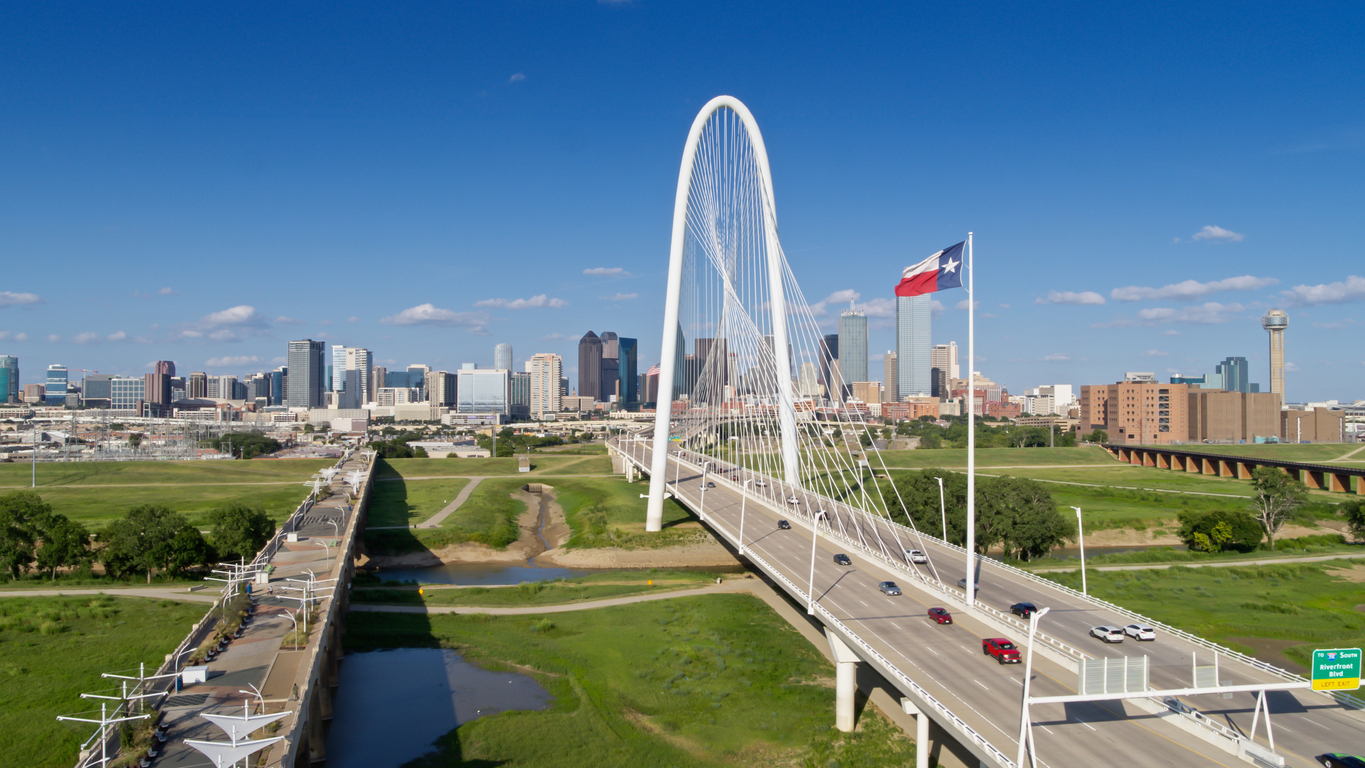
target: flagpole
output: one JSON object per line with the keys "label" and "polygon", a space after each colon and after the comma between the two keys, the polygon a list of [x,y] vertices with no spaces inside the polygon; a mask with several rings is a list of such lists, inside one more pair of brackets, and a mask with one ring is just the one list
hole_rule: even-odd
{"label": "flagpole", "polygon": [[969,231],[967,241],[968,300],[969,307],[968,366],[967,408],[968,412],[967,434],[968,438],[967,449],[968,475],[967,480],[966,565],[965,597],[970,608],[975,610],[975,578],[973,566],[975,535],[975,439],[974,416],[975,389],[974,376],[974,296],[973,235]]}

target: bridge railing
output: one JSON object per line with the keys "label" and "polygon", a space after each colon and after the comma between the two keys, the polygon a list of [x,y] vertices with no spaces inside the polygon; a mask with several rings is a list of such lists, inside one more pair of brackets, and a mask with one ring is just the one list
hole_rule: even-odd
{"label": "bridge railing", "polygon": [[[899,561],[843,532],[831,528],[821,529],[821,535],[840,542],[860,552],[866,557],[877,560],[882,566],[915,580],[924,587],[960,608],[967,608],[966,596],[960,596],[938,580],[930,578],[918,570]],[[1041,643],[1076,661],[1094,657],[1044,632],[1036,632],[1035,637]],[[1028,633],[1028,626],[1011,615],[978,602],[974,605],[976,610],[989,616],[1007,627],[1024,634]],[[815,496],[831,506],[841,506],[860,516],[866,514],[848,505],[832,501],[818,495]],[[744,493],[742,487],[718,472],[714,477],[727,486]],[[681,463],[700,470],[694,463],[673,457]],[[884,518],[878,522],[888,523]],[[905,529],[909,534],[915,532]]]}
{"label": "bridge railing", "polygon": [[[1208,649],[1284,680],[1298,682],[1307,681],[1304,677],[1125,608],[1000,561],[991,560],[988,566],[1001,569],[1012,576],[1063,592],[1082,601],[1115,613],[1132,623],[1141,623]],[[836,536],[849,545],[857,548],[897,570],[916,578],[922,583],[955,600],[957,595],[948,591],[941,582],[927,578],[918,572],[835,531],[829,531],[826,535]],[[872,522],[893,526],[908,535],[923,536],[946,548],[956,551],[966,556],[967,550],[960,546],[912,529],[897,522],[878,518]],[[1343,704],[1358,709],[1365,709],[1365,699],[1344,692],[1318,692]],[[1079,658],[1088,656],[1074,647],[1039,632],[1038,637],[1044,642]],[[979,603],[975,606],[1010,625],[1026,631],[1028,627],[1009,615]],[[814,494],[820,500],[851,509],[858,514],[870,517],[867,513]],[[724,483],[737,490],[744,491],[722,475],[717,475]],[[675,456],[675,460],[699,470],[697,465]],[[965,604],[965,595],[960,599]]]}

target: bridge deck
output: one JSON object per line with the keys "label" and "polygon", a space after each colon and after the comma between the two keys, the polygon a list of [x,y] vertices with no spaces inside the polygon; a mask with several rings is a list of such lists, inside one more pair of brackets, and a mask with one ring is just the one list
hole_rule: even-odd
{"label": "bridge deck", "polygon": [[[980,639],[1000,635],[1000,622],[954,610],[955,625],[940,626],[927,619],[926,609],[935,605],[954,608],[932,584],[934,567],[949,585],[965,574],[966,554],[929,536],[908,540],[900,529],[903,546],[927,552],[933,567],[889,563],[826,536],[823,522],[814,560],[814,590],[820,605],[1011,759],[1016,751],[1023,668],[998,665],[981,653]],[[810,582],[812,541],[805,510],[814,505],[830,513],[830,526],[877,546],[875,535],[894,543],[893,527],[769,479],[742,504],[740,485],[713,472],[703,501],[699,466],[670,455],[667,480],[679,500],[732,543],[738,542],[742,505],[745,545],[800,591]],[[1033,715],[1040,764],[1062,767],[1140,755],[1164,765],[1240,765],[1239,759],[1165,722],[1129,702],[1035,705]],[[1021,600],[1052,608],[1040,625],[1040,632],[1093,658],[1149,655],[1152,688],[1189,687],[1195,658],[1201,666],[1213,663],[1213,651],[1172,634],[1160,634],[1156,642],[1107,645],[1087,635],[1094,625],[1132,623],[1132,619],[1066,590],[1027,577],[988,559],[978,559],[979,602],[1001,611]],[[1317,765],[1312,756],[1325,751],[1365,752],[1365,718],[1325,697],[1305,691],[1270,694],[1277,750],[1291,767]],[[1252,694],[1235,694],[1230,700],[1203,696],[1187,702],[1244,734],[1250,730],[1254,700]],[[1076,672],[1035,653],[1033,696],[1075,694]],[[1220,662],[1221,683],[1229,685],[1284,681],[1274,673],[1225,657]],[[638,441],[619,446],[645,472],[652,461],[648,442]],[[905,594],[887,598],[876,586],[882,580],[895,580]],[[854,559],[851,567],[837,566],[832,557],[842,551]],[[778,530],[778,518],[791,519],[792,530]],[[1025,640],[1024,631],[1007,634],[1015,643]],[[795,506],[783,501],[793,494],[800,499]],[[1264,724],[1256,741],[1265,746]]]}

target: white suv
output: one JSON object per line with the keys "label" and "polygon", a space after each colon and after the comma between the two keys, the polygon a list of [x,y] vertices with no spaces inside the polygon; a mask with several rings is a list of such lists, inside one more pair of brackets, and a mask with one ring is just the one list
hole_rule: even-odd
{"label": "white suv", "polygon": [[1139,641],[1153,641],[1156,639],[1154,630],[1150,626],[1135,624],[1131,624],[1124,627],[1124,632],[1127,636]]}
{"label": "white suv", "polygon": [[1103,625],[1092,628],[1090,631],[1090,636],[1103,640],[1107,643],[1122,643],[1125,637],[1124,632],[1121,628],[1114,626]]}

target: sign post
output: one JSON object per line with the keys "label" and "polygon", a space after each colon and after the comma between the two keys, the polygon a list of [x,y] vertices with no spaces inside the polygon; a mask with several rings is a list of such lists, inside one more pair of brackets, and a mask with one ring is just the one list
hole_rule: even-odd
{"label": "sign post", "polygon": [[1356,690],[1360,687],[1361,669],[1361,648],[1345,649],[1314,650],[1311,672],[1312,691],[1322,691]]}

